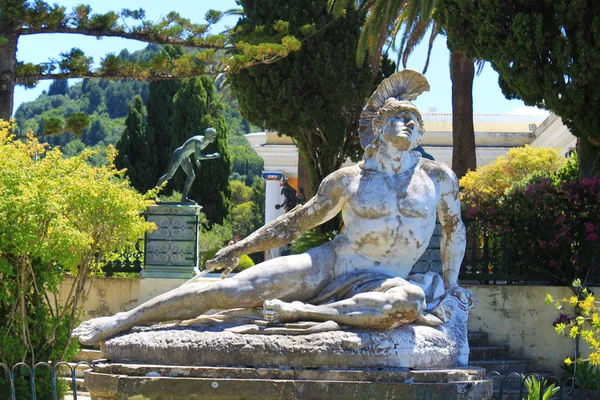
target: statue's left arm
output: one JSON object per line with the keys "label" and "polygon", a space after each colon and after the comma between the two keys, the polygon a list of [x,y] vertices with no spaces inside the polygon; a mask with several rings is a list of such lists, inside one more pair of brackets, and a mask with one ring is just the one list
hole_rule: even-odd
{"label": "statue's left arm", "polygon": [[[197,141],[194,143],[195,149],[195,155],[196,163],[199,168],[200,164],[200,161],[205,160],[219,158],[221,154],[217,153],[216,153],[204,155],[200,152],[204,149],[202,147],[203,141]],[[205,140],[207,139],[202,139]]]}
{"label": "statue's left arm", "polygon": [[438,218],[442,226],[442,236],[440,246],[443,271],[443,279],[447,292],[457,297],[471,308],[476,305],[477,300],[473,293],[466,289],[458,287],[458,278],[462,261],[465,253],[466,241],[466,230],[461,218],[461,212],[458,181],[454,173],[450,169],[445,167],[446,173],[441,177],[440,186],[441,194],[437,209]]}

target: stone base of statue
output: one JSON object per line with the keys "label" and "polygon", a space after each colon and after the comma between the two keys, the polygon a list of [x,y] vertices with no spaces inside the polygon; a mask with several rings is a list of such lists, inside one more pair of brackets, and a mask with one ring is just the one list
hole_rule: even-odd
{"label": "stone base of statue", "polygon": [[258,320],[240,322],[241,316],[224,318],[219,313],[199,319],[186,326],[162,325],[145,328],[139,328],[101,343],[103,362],[98,364],[86,376],[86,385],[95,399],[125,399],[140,393],[144,399],[198,399],[202,398],[245,399],[306,399],[313,398],[364,399],[368,398],[431,399],[488,399],[491,395],[490,381],[483,381],[484,370],[468,367],[467,313],[453,296],[444,299],[444,309],[453,316],[446,324],[438,328],[412,324],[392,330],[370,330],[340,327],[334,323],[303,323],[272,326]]}
{"label": "stone base of statue", "polygon": [[343,400],[360,399],[445,400],[486,400],[492,397],[492,381],[484,380],[485,370],[481,368],[469,367],[445,370],[371,369],[357,369],[353,368],[335,369],[272,368],[238,367],[162,366],[142,364],[104,363],[95,363],[93,370],[85,371],[85,382],[93,400],[117,400],[134,399],[157,400],[201,400],[212,399],[235,400],[242,399],[279,400],[330,399]]}
{"label": "stone base of statue", "polygon": [[145,243],[145,254],[144,269],[140,275],[144,278],[162,278],[189,279],[195,276],[198,262],[197,250],[198,246],[198,216],[202,207],[194,203],[158,203],[149,207],[146,212],[147,220],[157,225],[157,230],[146,234]]}

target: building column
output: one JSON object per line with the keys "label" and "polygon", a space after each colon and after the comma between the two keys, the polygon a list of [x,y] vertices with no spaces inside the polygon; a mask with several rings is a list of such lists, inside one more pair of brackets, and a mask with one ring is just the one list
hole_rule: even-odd
{"label": "building column", "polygon": [[[282,207],[276,210],[276,206],[282,203],[284,199],[281,193],[281,190],[284,174],[280,172],[270,172],[264,171],[262,176],[265,181],[265,224],[266,224],[277,218],[285,213],[285,209]],[[277,258],[281,253],[280,247],[267,251],[266,255],[266,259]]]}

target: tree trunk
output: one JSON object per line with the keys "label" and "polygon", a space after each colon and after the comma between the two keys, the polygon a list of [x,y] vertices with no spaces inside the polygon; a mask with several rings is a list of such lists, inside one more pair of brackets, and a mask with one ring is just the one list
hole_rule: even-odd
{"label": "tree trunk", "polygon": [[298,191],[300,197],[304,196],[305,200],[309,200],[315,193],[311,190],[310,178],[307,166],[307,161],[302,151],[298,151],[298,183],[299,193]]}
{"label": "tree trunk", "polygon": [[578,137],[577,142],[577,149],[579,164],[579,181],[594,176],[600,176],[600,146],[596,146],[591,143],[586,138]]}
{"label": "tree trunk", "polygon": [[450,67],[450,72],[452,83],[452,128],[453,139],[452,168],[459,179],[466,174],[468,170],[475,170],[477,166],[476,161],[475,142],[473,120],[473,81],[475,73],[474,68],[474,61],[456,52],[451,52]]}
{"label": "tree trunk", "polygon": [[8,121],[12,115],[16,68],[17,64],[16,58],[17,36],[13,34],[9,35],[5,34],[7,41],[5,44],[0,46],[0,119]]}

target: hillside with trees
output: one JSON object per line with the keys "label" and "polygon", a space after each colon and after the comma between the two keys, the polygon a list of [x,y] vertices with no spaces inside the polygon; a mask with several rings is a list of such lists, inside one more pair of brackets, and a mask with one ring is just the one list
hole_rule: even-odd
{"label": "hillside with trees", "polygon": [[[104,149],[109,145],[116,145],[125,128],[125,121],[130,105],[136,96],[140,96],[147,109],[147,117],[153,128],[159,130],[158,135],[168,131],[169,127],[163,113],[169,113],[168,104],[163,101],[151,101],[160,98],[172,99],[179,85],[179,81],[163,81],[150,83],[134,80],[119,80],[85,79],[76,81],[55,80],[47,90],[34,101],[21,104],[14,115],[17,125],[16,134],[24,136],[28,128],[53,146],[60,146],[65,155],[73,156],[90,147],[101,149],[100,154],[92,158],[91,162],[96,166],[105,162]],[[263,167],[263,161],[251,148],[243,135],[261,129],[250,125],[241,115],[237,107],[237,100],[230,98],[226,88],[219,90],[218,97],[224,98],[222,111],[228,127],[227,136],[232,165],[232,174],[238,179],[250,175],[249,186],[251,186],[252,176],[259,176]],[[55,135],[44,135],[45,125],[54,119],[64,119],[77,112],[82,112],[88,115],[90,123],[80,136],[68,131]],[[134,62],[152,59],[159,52],[178,52],[175,47],[150,44],[143,50],[130,53],[123,49],[118,56],[123,59]],[[158,165],[165,165],[170,155],[169,151],[162,151],[162,159],[158,159]],[[162,149],[171,149],[170,138],[167,142],[159,144]],[[151,96],[153,89],[157,92],[155,96]]]}

